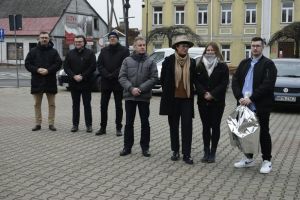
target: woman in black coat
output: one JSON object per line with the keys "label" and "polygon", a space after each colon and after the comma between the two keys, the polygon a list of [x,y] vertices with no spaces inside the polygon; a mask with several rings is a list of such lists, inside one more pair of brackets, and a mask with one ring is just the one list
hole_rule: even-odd
{"label": "woman in black coat", "polygon": [[218,45],[214,42],[210,42],[206,47],[204,51],[203,55],[199,63],[196,68],[195,86],[197,91],[198,99],[198,107],[203,128],[202,136],[203,134],[204,151],[204,155],[201,161],[210,163],[215,162],[215,156],[220,135],[220,126],[225,106],[225,99],[226,91],[229,80],[229,73],[228,66],[223,62],[223,58],[219,50]]}

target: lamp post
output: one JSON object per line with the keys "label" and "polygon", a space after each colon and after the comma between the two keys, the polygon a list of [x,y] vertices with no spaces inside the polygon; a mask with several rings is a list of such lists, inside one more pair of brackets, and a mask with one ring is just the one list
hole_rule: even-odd
{"label": "lamp post", "polygon": [[[146,27],[145,31],[146,31],[145,35],[146,39],[146,50],[147,52],[148,37],[148,0],[144,0],[142,2],[142,8],[145,8],[146,6]],[[144,2],[146,1],[146,3]]]}
{"label": "lamp post", "polygon": [[126,34],[125,41],[127,49],[129,47],[128,40],[128,34],[129,24],[128,15],[128,11],[130,7],[129,0],[125,0],[126,3],[124,4],[125,14],[124,18],[125,26],[125,36]]}

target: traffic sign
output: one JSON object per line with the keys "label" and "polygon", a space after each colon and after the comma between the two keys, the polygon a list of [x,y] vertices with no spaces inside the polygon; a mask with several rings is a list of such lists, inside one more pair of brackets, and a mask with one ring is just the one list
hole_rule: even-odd
{"label": "traffic sign", "polygon": [[3,42],[4,41],[5,33],[3,28],[0,28],[0,42]]}

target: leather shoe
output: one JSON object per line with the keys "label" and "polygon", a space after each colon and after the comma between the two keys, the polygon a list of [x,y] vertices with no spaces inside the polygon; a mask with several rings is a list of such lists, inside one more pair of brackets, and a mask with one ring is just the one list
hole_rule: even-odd
{"label": "leather shoe", "polygon": [[192,165],[193,163],[193,161],[190,156],[188,156],[184,155],[183,157],[183,161],[187,164],[188,164]]}
{"label": "leather shoe", "polygon": [[131,149],[127,149],[125,148],[120,152],[120,156],[125,156],[131,154]]}
{"label": "leather shoe", "polygon": [[31,131],[37,131],[41,129],[41,125],[37,125],[31,129],[33,130]]}
{"label": "leather shoe", "polygon": [[78,126],[74,126],[71,128],[71,132],[77,132],[78,130]]}
{"label": "leather shoe", "polygon": [[102,127],[96,132],[95,136],[96,135],[97,136],[106,134],[106,129]]}
{"label": "leather shoe", "polygon": [[54,125],[49,125],[49,130],[54,131],[56,131],[57,130],[55,126],[54,128]]}
{"label": "leather shoe", "polygon": [[173,161],[177,161],[179,158],[180,157],[179,152],[176,152],[174,151],[171,157],[172,162]]}
{"label": "leather shoe", "polygon": [[122,136],[122,131],[120,130],[116,130],[116,136]]}
{"label": "leather shoe", "polygon": [[149,151],[150,150],[143,150],[142,153],[144,157],[150,157],[151,155]]}
{"label": "leather shoe", "polygon": [[93,131],[92,126],[87,126],[86,131],[87,132],[89,133]]}

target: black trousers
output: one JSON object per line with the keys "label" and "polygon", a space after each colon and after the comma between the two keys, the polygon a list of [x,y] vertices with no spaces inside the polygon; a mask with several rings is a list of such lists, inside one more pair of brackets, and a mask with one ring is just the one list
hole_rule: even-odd
{"label": "black trousers", "polygon": [[259,112],[259,111],[256,113],[259,121],[260,129],[260,142],[262,154],[262,159],[264,160],[268,160],[270,161],[272,157],[271,153],[272,149],[272,145],[271,136],[269,132],[269,126],[270,112]]}
{"label": "black trousers", "polygon": [[193,109],[192,103],[192,99],[184,99],[176,98],[175,101],[174,111],[172,115],[168,115],[168,120],[170,128],[171,150],[175,152],[179,152],[180,147],[179,140],[179,121],[181,117],[181,132],[182,150],[182,154],[188,156],[190,156],[191,152],[192,136],[192,126],[193,128],[192,121],[192,107]]}
{"label": "black trousers", "polygon": [[198,107],[203,129],[202,134],[204,146],[204,149],[209,149],[216,150],[219,141],[220,135],[220,126],[225,106],[221,105],[199,105]]}
{"label": "black trousers", "polygon": [[[272,149],[272,145],[271,136],[269,132],[269,126],[270,112],[263,112],[257,111],[256,114],[257,115],[260,127],[260,143],[262,155],[262,159],[270,161],[272,157],[271,153]],[[253,158],[253,154],[247,154],[245,155],[249,158]]]}
{"label": "black trousers", "polygon": [[100,106],[101,114],[101,124],[100,122],[101,127],[102,127],[106,128],[107,124],[108,114],[108,107],[111,95],[112,92],[114,95],[115,105],[116,117],[115,121],[117,130],[121,130],[122,126],[123,110],[122,106],[123,92],[122,90],[104,90],[102,91],[101,92],[101,99],[100,103],[101,107]]}
{"label": "black trousers", "polygon": [[80,113],[80,101],[81,95],[83,100],[84,110],[85,122],[86,126],[91,126],[92,124],[92,120],[91,101],[91,91],[89,90],[83,90],[75,89],[71,89],[71,93],[73,105],[72,106],[73,111],[72,120],[74,126],[78,126],[79,125]]}
{"label": "black trousers", "polygon": [[127,149],[131,149],[134,143],[134,124],[136,112],[136,106],[137,108],[138,106],[141,123],[141,130],[140,145],[143,151],[149,149],[150,137],[150,131],[149,118],[150,112],[149,107],[150,103],[149,102],[139,101],[126,100],[125,103],[126,118],[126,122],[124,134],[124,148]]}

